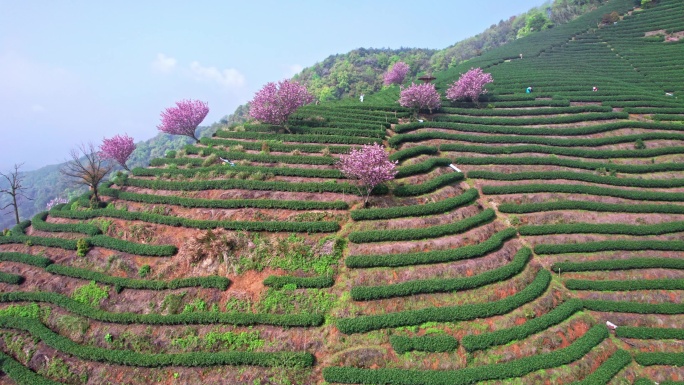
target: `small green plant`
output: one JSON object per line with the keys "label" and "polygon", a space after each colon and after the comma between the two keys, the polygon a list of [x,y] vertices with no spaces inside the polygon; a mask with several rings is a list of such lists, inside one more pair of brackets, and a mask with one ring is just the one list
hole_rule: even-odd
{"label": "small green plant", "polygon": [[144,278],[148,276],[150,274],[151,270],[151,269],[150,265],[144,264],[146,265],[141,266],[138,271],[138,275],[140,278]]}
{"label": "small green plant", "polygon": [[634,147],[635,149],[640,150],[646,149],[646,146],[641,138],[640,138],[636,140]]}
{"label": "small green plant", "polygon": [[113,341],[113,336],[109,333],[108,333],[104,336],[104,340],[108,343],[112,343]]}
{"label": "small green plant", "polygon": [[73,293],[72,298],[77,301],[94,307],[98,306],[100,302],[104,299],[108,298],[108,289],[105,287],[101,287],[97,285],[95,281],[90,281],[89,284],[80,287],[76,289]]}
{"label": "small green plant", "polygon": [[90,244],[88,240],[84,238],[82,238],[77,241],[77,256],[81,257],[85,257],[85,256],[88,252],[90,249]]}
{"label": "small green plant", "polygon": [[265,141],[261,143],[261,152],[266,154],[270,153],[270,147],[268,143],[268,142]]}
{"label": "small green plant", "polygon": [[165,157],[168,158],[175,158],[177,154],[175,150],[170,150],[166,152]]}
{"label": "small green plant", "polygon": [[321,152],[323,156],[331,156],[331,152],[329,147],[325,147]]}

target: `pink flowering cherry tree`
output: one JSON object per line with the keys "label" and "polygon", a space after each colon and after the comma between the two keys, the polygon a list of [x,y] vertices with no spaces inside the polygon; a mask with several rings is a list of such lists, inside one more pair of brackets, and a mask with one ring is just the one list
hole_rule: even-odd
{"label": "pink flowering cherry tree", "polygon": [[372,191],[376,186],[389,180],[393,180],[399,170],[396,170],[397,161],[390,161],[388,155],[380,144],[375,143],[371,145],[365,145],[358,149],[352,149],[349,154],[340,156],[337,166],[346,177],[357,180],[359,192],[364,198],[364,207],[368,205],[369,197]]}
{"label": "pink flowering cherry tree", "polygon": [[300,107],[314,101],[314,96],[308,92],[306,86],[302,85],[295,81],[284,80],[277,83],[271,82],[267,83],[263,88],[256,93],[253,99],[250,103],[250,108],[249,115],[260,122],[275,125],[283,125],[287,129],[286,125],[288,117]]}
{"label": "pink flowering cherry tree", "polygon": [[403,84],[404,80],[410,69],[406,63],[399,61],[394,64],[384,75],[384,84],[386,85],[399,84]]}
{"label": "pink flowering cherry tree", "polygon": [[491,74],[483,72],[481,68],[474,68],[464,74],[447,89],[446,93],[446,97],[451,100],[459,100],[468,99],[479,105],[479,97],[488,91],[483,86],[494,81]]}
{"label": "pink flowering cherry tree", "polygon": [[190,137],[199,143],[199,139],[196,137],[195,132],[200,123],[201,123],[209,112],[208,103],[197,100],[182,100],[175,103],[177,107],[169,107],[161,113],[161,123],[157,128],[162,132],[174,135],[182,135]]}
{"label": "pink flowering cherry tree", "polygon": [[126,164],[126,163],[130,156],[136,148],[133,138],[125,134],[123,136],[117,135],[109,139],[105,138],[100,146],[101,156],[105,159],[110,159],[115,161],[121,165],[126,170],[130,171]]}
{"label": "pink flowering cherry tree", "polygon": [[422,109],[428,109],[431,115],[432,111],[441,107],[441,98],[434,85],[430,83],[420,84],[414,84],[401,90],[399,102],[401,106],[414,109],[417,116],[417,112]]}

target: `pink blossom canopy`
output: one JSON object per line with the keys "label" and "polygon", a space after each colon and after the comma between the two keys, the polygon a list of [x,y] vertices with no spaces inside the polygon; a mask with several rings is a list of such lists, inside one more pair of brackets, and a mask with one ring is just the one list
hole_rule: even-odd
{"label": "pink blossom canopy", "polygon": [[100,151],[102,158],[114,160],[127,170],[126,162],[135,149],[134,139],[126,134],[122,135],[117,135],[109,139],[105,138],[100,146]]}
{"label": "pink blossom canopy", "polygon": [[475,68],[470,70],[461,76],[458,81],[454,82],[450,88],[446,90],[446,97],[451,100],[468,99],[476,103],[478,102],[479,96],[487,92],[484,86],[489,83],[494,82],[491,74],[483,72],[481,68]]}
{"label": "pink blossom canopy", "polygon": [[289,115],[296,111],[299,107],[310,103],[314,101],[314,96],[310,94],[305,86],[293,81],[285,80],[278,83],[270,82],[255,94],[254,98],[250,103],[250,108],[249,115],[254,118],[264,123],[276,125],[282,125],[286,123]]}
{"label": "pink blossom canopy", "polygon": [[199,125],[204,119],[209,111],[207,103],[197,100],[182,100],[175,103],[177,107],[170,107],[161,113],[162,122],[157,128],[162,132],[175,135],[185,135],[199,141],[195,135],[195,131]]}
{"label": "pink blossom canopy", "polygon": [[384,84],[387,85],[398,84],[402,84],[405,78],[409,71],[409,66],[405,63],[400,61],[400,62],[395,63],[393,67],[386,72],[384,76]]}
{"label": "pink blossom canopy", "polygon": [[428,109],[432,114],[432,110],[440,108],[441,104],[440,96],[433,84],[429,83],[416,85],[413,82],[412,85],[402,90],[400,94],[399,102],[401,106],[409,108],[419,109]]}
{"label": "pink blossom canopy", "polygon": [[397,161],[390,161],[388,155],[380,144],[375,143],[371,145],[365,145],[358,149],[352,149],[348,155],[342,155],[338,162],[338,167],[344,175],[351,179],[357,179],[360,185],[359,189],[365,196],[365,203],[367,203],[370,194],[374,187],[380,184],[393,179],[398,171],[396,169]]}

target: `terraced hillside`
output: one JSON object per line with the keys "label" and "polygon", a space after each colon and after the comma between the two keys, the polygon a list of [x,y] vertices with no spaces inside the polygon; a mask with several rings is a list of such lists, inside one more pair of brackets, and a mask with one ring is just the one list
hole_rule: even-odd
{"label": "terraced hillside", "polygon": [[[56,207],[16,227],[0,239],[0,378],[2,384],[312,384],[335,383],[398,384],[654,384],[675,384],[684,382],[684,262],[684,104],[679,96],[684,79],[684,43],[672,40],[684,30],[684,2],[661,0],[654,8],[632,12],[632,1],[618,0],[569,24],[528,37],[462,66],[480,65],[495,78],[480,108],[468,103],[446,104],[439,112],[411,122],[412,112],[398,107],[396,88],[367,97],[364,103],[341,102],[303,107],[289,119],[289,129],[251,123],[225,130],[183,150],[116,177],[102,189],[103,207],[92,209],[87,197]],[[336,159],[354,146],[382,142],[400,166],[396,181],[376,189],[368,209],[356,189],[335,167]],[[614,9],[625,16],[616,25],[597,27],[596,20]],[[458,76],[458,68],[436,76],[442,90]],[[619,326],[610,332],[606,320]]]}

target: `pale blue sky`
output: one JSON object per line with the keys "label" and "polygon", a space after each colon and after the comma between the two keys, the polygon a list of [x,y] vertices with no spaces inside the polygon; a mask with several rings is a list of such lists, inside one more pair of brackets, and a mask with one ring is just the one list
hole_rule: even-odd
{"label": "pale blue sky", "polygon": [[399,0],[291,1],[132,1],[0,0],[0,131],[1,135],[0,170],[8,171],[13,164],[24,162],[26,170],[64,161],[70,149],[82,142],[100,143],[103,137],[126,133],[139,141],[156,136],[160,112],[181,99],[198,99],[208,102],[211,110],[203,124],[211,124],[249,100],[265,82],[282,80],[332,54],[345,53],[356,48],[389,48],[412,47],[441,49],[480,32],[491,25],[542,4],[544,0],[414,1]]}

